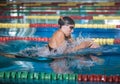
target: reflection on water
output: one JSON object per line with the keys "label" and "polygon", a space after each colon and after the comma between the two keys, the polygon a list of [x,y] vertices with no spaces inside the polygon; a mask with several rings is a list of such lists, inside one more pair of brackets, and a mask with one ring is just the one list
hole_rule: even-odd
{"label": "reflection on water", "polygon": [[77,70],[82,71],[83,68],[87,69],[91,69],[89,68],[97,64],[103,64],[104,62],[104,60],[95,56],[89,55],[85,55],[87,56],[77,56],[73,58],[68,58],[70,57],[64,58],[59,59],[61,58],[59,58],[55,60],[51,63],[50,64],[50,65],[54,71],[54,72],[59,73],[73,73]]}

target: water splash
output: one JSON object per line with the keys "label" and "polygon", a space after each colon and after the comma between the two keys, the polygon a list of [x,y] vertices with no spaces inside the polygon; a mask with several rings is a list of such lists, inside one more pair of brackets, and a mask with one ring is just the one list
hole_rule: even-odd
{"label": "water splash", "polygon": [[[72,48],[73,48],[78,45],[82,42],[84,41],[91,40],[89,39],[77,38],[76,41],[75,41],[72,43],[70,43],[66,41],[64,44],[64,45],[61,46],[56,49],[57,52],[54,52],[54,50],[50,51],[49,51],[48,47],[45,46],[41,47],[37,46],[30,48],[26,48],[26,49],[19,52],[19,55],[27,56],[36,57],[45,57],[52,56],[56,56],[56,57],[64,55],[64,51],[67,50],[71,49]],[[74,53],[70,51],[71,52],[69,52],[66,54],[70,53]]]}
{"label": "water splash", "polygon": [[26,49],[19,52],[18,54],[22,56],[26,56],[35,57],[45,57],[49,55],[50,54],[49,50],[45,47],[33,47],[31,48],[26,48]]}

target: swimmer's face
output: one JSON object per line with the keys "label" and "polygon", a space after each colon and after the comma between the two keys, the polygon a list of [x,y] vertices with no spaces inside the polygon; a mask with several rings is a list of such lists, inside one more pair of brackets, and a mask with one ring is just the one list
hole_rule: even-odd
{"label": "swimmer's face", "polygon": [[73,31],[75,25],[65,25],[63,26],[64,28],[64,32],[66,36],[72,35],[71,34]]}

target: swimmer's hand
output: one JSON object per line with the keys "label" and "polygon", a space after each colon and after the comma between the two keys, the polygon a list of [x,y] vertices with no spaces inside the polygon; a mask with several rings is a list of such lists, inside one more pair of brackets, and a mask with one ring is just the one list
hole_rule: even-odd
{"label": "swimmer's hand", "polygon": [[91,46],[93,45],[94,44],[90,41],[84,41],[82,42],[77,46],[72,49],[72,51],[76,51],[82,49],[89,48],[92,47],[90,46],[94,47],[96,46]]}
{"label": "swimmer's hand", "polygon": [[92,39],[91,41],[85,41],[81,42],[79,46],[81,47],[79,48],[96,48],[100,47],[99,44],[95,43]]}
{"label": "swimmer's hand", "polygon": [[95,43],[92,39],[91,41],[85,41],[81,42],[78,46],[76,46],[73,48],[65,51],[64,53],[71,52],[72,52],[83,49],[88,48],[96,48],[100,47],[99,44]]}
{"label": "swimmer's hand", "polygon": [[95,43],[92,39],[90,48],[99,48],[101,46],[97,43]]}

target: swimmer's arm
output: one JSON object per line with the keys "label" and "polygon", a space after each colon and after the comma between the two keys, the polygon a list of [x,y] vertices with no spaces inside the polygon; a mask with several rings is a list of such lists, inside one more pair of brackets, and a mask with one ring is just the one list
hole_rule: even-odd
{"label": "swimmer's arm", "polygon": [[83,41],[85,42],[81,42],[78,46],[76,46],[72,49],[70,50],[75,51],[82,49],[87,48],[89,48],[91,46],[91,42],[87,41]]}
{"label": "swimmer's arm", "polygon": [[91,41],[84,41],[82,42],[72,50],[76,50],[75,51],[77,50],[87,48],[96,48],[100,47],[99,44],[95,43],[94,40],[89,40]]}
{"label": "swimmer's arm", "polygon": [[90,48],[97,48],[101,46],[93,40],[92,39]]}
{"label": "swimmer's arm", "polygon": [[78,45],[72,48],[69,49],[65,49],[67,50],[63,53],[68,53],[73,52],[86,48],[90,46],[90,42],[86,41],[87,42],[82,42]]}
{"label": "swimmer's arm", "polygon": [[100,46],[93,41],[85,41],[83,42],[82,42],[78,45],[68,50],[67,48],[65,52],[65,53],[69,52],[73,52],[79,50],[87,48],[98,48]]}

